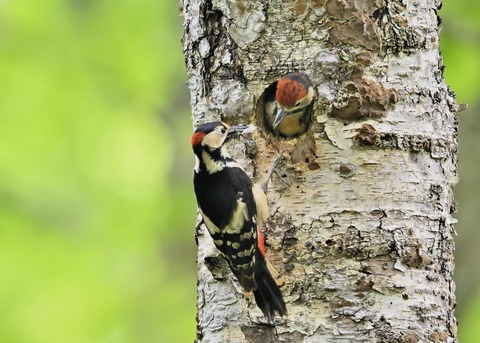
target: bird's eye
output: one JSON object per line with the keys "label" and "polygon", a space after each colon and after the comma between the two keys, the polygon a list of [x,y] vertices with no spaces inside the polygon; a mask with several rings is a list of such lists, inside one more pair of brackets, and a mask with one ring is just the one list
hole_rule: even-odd
{"label": "bird's eye", "polygon": [[301,101],[298,101],[295,103],[295,107],[297,107],[301,105]]}
{"label": "bird's eye", "polygon": [[226,130],[224,127],[221,127],[220,131],[222,135],[225,134]]}

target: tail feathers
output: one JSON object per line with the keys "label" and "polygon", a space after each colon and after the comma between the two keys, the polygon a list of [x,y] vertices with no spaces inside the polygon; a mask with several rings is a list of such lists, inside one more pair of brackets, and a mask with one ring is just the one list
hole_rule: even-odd
{"label": "tail feathers", "polygon": [[255,273],[256,289],[253,291],[257,305],[262,311],[267,321],[272,322],[276,313],[283,317],[287,312],[285,303],[279,287],[267,268],[265,261],[261,253],[256,253],[256,265],[257,267]]}

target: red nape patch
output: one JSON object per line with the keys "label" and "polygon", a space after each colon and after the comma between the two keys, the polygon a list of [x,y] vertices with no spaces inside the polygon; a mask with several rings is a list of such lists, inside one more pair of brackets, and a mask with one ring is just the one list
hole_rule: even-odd
{"label": "red nape patch", "polygon": [[205,133],[201,132],[197,132],[192,135],[191,142],[192,147],[195,148],[202,140],[205,135]]}
{"label": "red nape patch", "polygon": [[282,78],[277,82],[276,97],[277,102],[281,105],[287,107],[294,107],[296,102],[306,96],[308,92],[303,85],[298,82],[288,78]]}

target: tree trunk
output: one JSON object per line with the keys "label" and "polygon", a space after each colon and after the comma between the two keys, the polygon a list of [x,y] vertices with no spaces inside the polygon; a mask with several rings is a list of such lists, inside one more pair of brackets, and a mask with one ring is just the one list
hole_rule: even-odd
{"label": "tree trunk", "polygon": [[[189,80],[194,127],[203,122],[221,120],[229,124],[249,123],[258,126],[254,138],[234,142],[228,148],[256,181],[261,181],[272,162],[283,150],[286,160],[271,181],[268,193],[271,217],[267,227],[267,257],[281,274],[282,288],[289,316],[275,321],[275,326],[265,325],[260,311],[245,298],[202,224],[197,227],[198,255],[198,312],[197,342],[456,342],[455,302],[453,272],[454,199],[451,186],[456,182],[457,148],[457,123],[455,98],[443,79],[437,11],[441,0],[262,0],[184,0],[182,6],[185,19],[183,44]],[[278,138],[266,131],[262,117],[262,95],[268,86],[287,73],[295,71],[307,73],[315,86],[316,94],[313,110],[313,123],[306,134],[294,139]]]}

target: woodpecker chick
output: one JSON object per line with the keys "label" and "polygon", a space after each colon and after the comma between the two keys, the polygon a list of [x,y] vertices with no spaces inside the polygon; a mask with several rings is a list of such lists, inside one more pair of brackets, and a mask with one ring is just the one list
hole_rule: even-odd
{"label": "woodpecker chick", "polygon": [[314,95],[313,85],[307,75],[300,73],[290,73],[277,81],[274,94],[266,95],[265,104],[265,111],[266,121],[268,125],[274,133],[283,137],[294,137],[302,134],[307,130],[311,120],[311,106]]}
{"label": "woodpecker chick", "polygon": [[228,154],[225,144],[230,138],[241,132],[244,128],[233,127],[229,128],[226,124],[218,121],[201,125],[194,133],[191,140],[192,147],[196,157],[196,165],[194,171],[194,187],[198,206],[207,228],[216,246],[225,258],[231,270],[245,291],[253,291],[256,302],[267,320],[271,323],[276,313],[282,316],[286,314],[286,306],[279,288],[267,267],[267,263],[264,254],[261,249],[263,242],[257,233],[261,231],[260,225],[268,219],[268,204],[265,194],[259,185],[254,184],[239,164]]}

